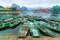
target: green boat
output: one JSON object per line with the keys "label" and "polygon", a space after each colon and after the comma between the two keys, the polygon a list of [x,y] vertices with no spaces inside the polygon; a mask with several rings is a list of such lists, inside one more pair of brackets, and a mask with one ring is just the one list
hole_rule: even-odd
{"label": "green boat", "polygon": [[2,28],[9,27],[11,25],[7,22],[0,24],[0,30]]}
{"label": "green boat", "polygon": [[[2,16],[3,19],[0,19],[2,21],[2,23],[0,23],[0,25],[2,29],[3,27],[7,27],[8,26],[8,27],[12,27],[20,23],[20,19],[19,19],[20,17],[18,18],[18,16],[14,17],[11,18],[11,16],[8,16],[6,15],[6,16],[4,15],[5,17],[7,16],[7,18],[5,18]],[[4,19],[4,20],[3,19]],[[2,20],[3,20],[3,21]]]}
{"label": "green boat", "polygon": [[60,32],[60,24],[54,24],[50,22],[48,22],[48,28],[55,30]]}
{"label": "green boat", "polygon": [[58,17],[52,16],[46,19],[49,21],[51,21],[60,22],[60,18]]}
{"label": "green boat", "polygon": [[39,20],[46,21],[45,18],[40,17],[36,17],[34,16],[32,17],[28,17],[28,20],[33,22],[34,20],[37,21],[41,21]]}
{"label": "green boat", "polygon": [[27,22],[23,24],[22,24],[20,28],[18,33],[18,37],[26,37],[28,32],[28,26]]}
{"label": "green boat", "polygon": [[60,36],[60,33],[58,33],[48,28],[48,23],[47,23],[43,21],[38,22],[40,23],[40,25],[39,29],[47,35],[52,36],[56,36],[54,37],[59,36]]}
{"label": "green boat", "polygon": [[29,30],[30,33],[32,37],[40,37],[41,34],[40,34],[39,30],[36,26],[36,24],[35,26],[33,22],[28,22]]}

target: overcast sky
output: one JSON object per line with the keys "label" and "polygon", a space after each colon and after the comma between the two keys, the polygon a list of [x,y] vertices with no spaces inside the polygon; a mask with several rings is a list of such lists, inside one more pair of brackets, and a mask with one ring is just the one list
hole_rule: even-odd
{"label": "overcast sky", "polygon": [[39,6],[46,7],[50,7],[54,5],[60,5],[60,0],[0,0],[0,5],[4,6],[9,5],[13,5],[11,4],[15,3],[21,6],[32,7],[41,7]]}

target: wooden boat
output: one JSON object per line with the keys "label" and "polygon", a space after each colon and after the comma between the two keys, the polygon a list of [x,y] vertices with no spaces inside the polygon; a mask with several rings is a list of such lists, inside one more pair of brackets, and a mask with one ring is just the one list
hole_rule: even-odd
{"label": "wooden boat", "polygon": [[28,25],[29,24],[25,23],[22,25],[21,26],[18,33],[18,37],[26,37],[28,32]]}

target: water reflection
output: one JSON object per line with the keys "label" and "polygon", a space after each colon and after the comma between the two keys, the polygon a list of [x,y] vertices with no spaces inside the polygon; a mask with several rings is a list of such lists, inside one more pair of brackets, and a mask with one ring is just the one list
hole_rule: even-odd
{"label": "water reflection", "polygon": [[47,13],[39,12],[24,12],[20,15],[23,16],[27,16],[25,15],[34,16],[41,16],[45,18],[49,17],[53,14],[51,12]]}

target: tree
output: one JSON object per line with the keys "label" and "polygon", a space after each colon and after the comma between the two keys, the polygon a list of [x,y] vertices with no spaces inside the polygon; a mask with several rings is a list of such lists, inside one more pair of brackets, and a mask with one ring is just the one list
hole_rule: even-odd
{"label": "tree", "polygon": [[0,6],[0,10],[4,10],[4,7],[2,6]]}
{"label": "tree", "polygon": [[52,11],[52,15],[57,16],[58,16],[59,13],[60,15],[60,6],[53,6]]}

